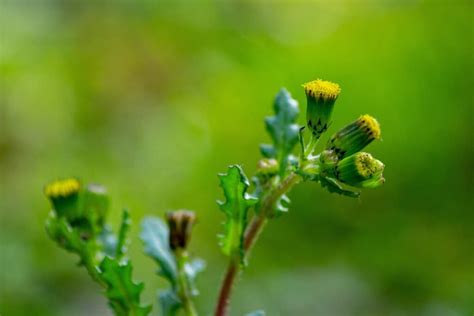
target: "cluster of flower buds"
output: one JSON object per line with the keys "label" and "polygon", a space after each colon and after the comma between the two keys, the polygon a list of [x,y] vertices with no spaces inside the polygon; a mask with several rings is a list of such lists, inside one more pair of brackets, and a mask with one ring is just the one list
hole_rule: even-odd
{"label": "cluster of flower buds", "polygon": [[58,218],[65,218],[70,225],[86,233],[87,235],[100,233],[103,228],[107,214],[109,201],[106,190],[103,186],[91,184],[84,187],[78,179],[74,178],[57,180],[47,185],[44,190],[45,194],[49,199],[52,205],[53,211]]}
{"label": "cluster of flower buds", "polygon": [[195,212],[184,210],[179,210],[166,213],[166,217],[170,232],[169,235],[169,246],[173,251],[177,251],[186,250],[190,240],[193,226],[196,220]]}
{"label": "cluster of flower buds", "polygon": [[[325,149],[319,156],[319,172],[320,176],[334,178],[340,182],[351,186],[363,188],[374,188],[384,184],[383,174],[384,164],[367,153],[360,152],[374,140],[379,139],[381,135],[380,126],[376,119],[371,116],[366,114],[361,116],[356,120],[335,133],[328,141]],[[339,85],[318,79],[310,82],[303,85],[307,98],[307,127],[311,130],[313,141],[317,141],[320,137],[327,129],[331,122],[331,116],[335,102],[340,92]]]}

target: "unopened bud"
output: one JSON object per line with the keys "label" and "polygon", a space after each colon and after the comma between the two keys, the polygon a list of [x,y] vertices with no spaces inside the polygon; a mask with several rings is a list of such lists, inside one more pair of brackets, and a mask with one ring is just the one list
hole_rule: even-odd
{"label": "unopened bud", "polygon": [[362,115],[355,121],[347,125],[331,137],[327,145],[327,149],[332,150],[341,158],[349,156],[363,149],[374,140],[380,138],[381,132],[379,123],[376,119],[369,115]]}
{"label": "unopened bud", "polygon": [[306,116],[307,122],[307,127],[311,130],[313,137],[318,139],[328,128],[331,122],[331,117],[335,101],[339,95],[341,90],[338,84],[318,79],[303,85],[307,99],[307,112]]}
{"label": "unopened bud", "polygon": [[335,175],[338,180],[344,183],[355,187],[368,188],[375,188],[381,186],[385,181],[383,176],[384,164],[380,161],[374,158],[369,154],[364,152],[360,152],[343,159],[337,164],[335,171]]}
{"label": "unopened bud", "polygon": [[168,224],[170,233],[169,234],[169,245],[172,250],[182,249],[186,249],[191,237],[192,228],[194,223],[196,219],[195,213],[191,211],[180,210],[166,213],[166,217]]}
{"label": "unopened bud", "polygon": [[334,176],[337,164],[339,160],[337,156],[334,151],[329,150],[325,150],[320,154],[319,158],[320,174],[323,176]]}
{"label": "unopened bud", "polygon": [[83,216],[91,223],[93,223],[93,227],[98,226],[99,230],[102,228],[105,223],[106,218],[109,204],[109,201],[106,188],[104,186],[96,184],[89,184],[84,191],[83,203],[82,204]]}
{"label": "unopened bud", "polygon": [[257,175],[265,177],[271,177],[277,174],[279,170],[279,165],[277,160],[275,159],[262,159],[258,162],[257,169]]}
{"label": "unopened bud", "polygon": [[72,219],[79,216],[78,201],[79,192],[81,188],[81,185],[78,179],[74,178],[70,178],[68,179],[58,180],[50,183],[45,187],[44,192],[51,202],[54,211],[58,217],[64,216],[69,219]]}

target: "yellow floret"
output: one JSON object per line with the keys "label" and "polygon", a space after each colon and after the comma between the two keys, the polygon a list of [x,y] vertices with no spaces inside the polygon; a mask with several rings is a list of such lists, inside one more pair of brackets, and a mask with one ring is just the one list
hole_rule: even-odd
{"label": "yellow floret", "polygon": [[358,120],[362,126],[366,129],[367,132],[371,134],[375,139],[379,139],[381,135],[381,132],[380,125],[376,119],[371,116],[367,114],[361,116]]}
{"label": "yellow floret", "polygon": [[326,81],[319,79],[312,81],[308,82],[303,85],[306,94],[313,97],[317,99],[321,98],[325,100],[331,99],[334,100],[337,98],[341,90],[338,84]]}
{"label": "yellow floret", "polygon": [[367,178],[371,177],[374,174],[383,170],[384,166],[380,161],[375,159],[369,153],[361,152],[363,153],[358,153],[355,160],[355,163],[357,171],[362,177]]}
{"label": "yellow floret", "polygon": [[78,192],[80,188],[80,183],[77,179],[73,178],[68,178],[70,179],[58,180],[53,182],[47,185],[44,190],[46,195],[51,198],[66,197],[70,196],[73,194]]}

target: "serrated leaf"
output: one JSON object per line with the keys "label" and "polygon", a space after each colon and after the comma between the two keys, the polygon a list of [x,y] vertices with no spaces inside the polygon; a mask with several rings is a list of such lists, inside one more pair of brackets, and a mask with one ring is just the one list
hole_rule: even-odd
{"label": "serrated leaf", "polygon": [[132,315],[141,316],[145,316],[149,314],[151,310],[151,306],[140,306],[140,295],[144,287],[144,283],[134,283],[132,279],[132,266],[130,262],[120,263],[115,259],[106,256],[103,260],[100,266],[102,280],[107,284],[106,294],[109,301],[109,304],[117,316],[127,316]]}
{"label": "serrated leaf", "polygon": [[176,316],[179,310],[182,306],[182,303],[180,299],[175,292],[176,291],[171,290],[167,290],[160,293],[158,299],[160,303],[161,309],[161,315],[164,316]]}
{"label": "serrated leaf", "polygon": [[299,112],[298,104],[296,100],[293,99],[288,91],[282,88],[276,97],[274,104],[274,109],[275,115],[265,119],[266,127],[273,141],[273,145],[269,145],[265,144],[261,146],[261,151],[264,156],[268,158],[274,158],[278,160],[280,164],[280,175],[284,174],[288,165],[288,159],[294,147],[298,142],[299,138],[299,127],[296,122]]}
{"label": "serrated leaf", "polygon": [[273,214],[271,215],[274,216],[278,216],[284,213],[288,212],[291,201],[287,195],[284,194],[276,201]]}
{"label": "serrated leaf", "polygon": [[347,190],[343,189],[341,185],[334,179],[329,177],[319,177],[319,180],[322,187],[327,189],[330,193],[335,193],[353,198],[356,198],[360,196],[360,192]]}
{"label": "serrated leaf", "polygon": [[142,222],[142,229],[140,235],[140,237],[144,244],[145,250],[144,248],[145,253],[156,261],[160,267],[158,273],[167,279],[175,287],[177,280],[177,267],[175,258],[169,246],[169,232],[168,228],[160,218],[156,217],[147,217]]}
{"label": "serrated leaf", "polygon": [[130,229],[131,225],[131,221],[128,209],[124,209],[122,213],[122,220],[118,235],[117,244],[116,246],[115,257],[119,259],[126,253],[127,249],[127,235]]}
{"label": "serrated leaf", "polygon": [[247,222],[247,217],[248,209],[259,200],[246,193],[250,183],[239,165],[233,165],[228,168],[227,174],[219,174],[220,184],[224,192],[225,202],[218,202],[221,209],[226,215],[226,219],[224,223],[224,234],[220,236],[220,243],[223,253],[229,256],[234,255],[238,255],[243,259],[243,237]]}

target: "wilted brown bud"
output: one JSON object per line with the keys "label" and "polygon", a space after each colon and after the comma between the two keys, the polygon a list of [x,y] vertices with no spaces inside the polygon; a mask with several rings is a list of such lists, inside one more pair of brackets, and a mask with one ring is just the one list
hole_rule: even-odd
{"label": "wilted brown bud", "polygon": [[181,249],[186,249],[188,243],[190,239],[191,235],[192,228],[196,218],[195,213],[191,211],[181,210],[177,211],[167,212],[166,217],[170,231],[169,238],[169,245],[172,250]]}

